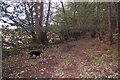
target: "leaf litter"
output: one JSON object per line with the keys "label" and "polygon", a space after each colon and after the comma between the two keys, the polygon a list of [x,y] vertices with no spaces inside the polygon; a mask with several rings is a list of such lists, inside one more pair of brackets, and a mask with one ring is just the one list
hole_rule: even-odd
{"label": "leaf litter", "polygon": [[[3,60],[3,77],[16,78],[56,78],[99,78],[103,77],[110,78],[118,78],[118,62],[116,59],[117,55],[116,57],[117,52],[116,50],[105,46],[107,44],[102,43],[101,45],[99,42],[96,42],[92,39],[80,39],[82,40],[72,42],[68,42],[63,44],[57,45],[60,47],[54,47],[45,49],[45,54],[42,55],[42,58],[32,59],[27,56],[23,55],[19,55],[11,57],[8,58]],[[111,54],[108,54],[107,51],[109,49],[113,49],[109,51],[111,51]]]}

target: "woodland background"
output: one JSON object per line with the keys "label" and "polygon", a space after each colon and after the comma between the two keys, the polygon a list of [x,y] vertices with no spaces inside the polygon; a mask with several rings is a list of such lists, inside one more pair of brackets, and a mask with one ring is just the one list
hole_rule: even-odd
{"label": "woodland background", "polygon": [[[61,2],[63,1],[54,3],[49,1],[49,2],[17,2],[12,3],[8,2],[0,2],[1,17],[0,20],[2,28],[3,57],[4,61],[3,62],[4,66],[11,65],[10,64],[11,62],[15,60],[22,60],[26,59],[26,56],[30,51],[35,50],[44,50],[47,55],[51,55],[54,57],[59,54],[60,55],[57,51],[66,54],[68,57],[68,54],[72,55],[74,54],[78,56],[79,56],[79,58],[75,57],[76,62],[79,63],[79,60],[76,60],[76,59],[81,59],[80,56],[84,56],[82,50],[86,51],[86,55],[90,55],[93,59],[99,63],[106,62],[109,64],[111,60],[115,63],[110,64],[114,67],[115,71],[112,75],[112,77],[117,76],[118,74],[117,72],[118,52],[120,44],[118,43],[119,41],[120,29],[120,3],[118,2],[67,2],[65,3]],[[4,74],[6,72],[11,72],[3,75],[9,77],[13,73],[12,77],[18,77],[20,70],[16,73],[12,72],[14,69],[17,70],[17,68],[11,68],[10,66],[8,66],[3,70]],[[73,58],[72,56],[69,58],[65,58],[68,62]],[[17,66],[17,63],[13,63],[15,67]],[[76,49],[77,50],[72,50],[72,48]],[[32,60],[31,63],[33,62],[34,64],[34,60]],[[65,57],[65,54],[61,56]],[[61,61],[65,63],[65,60]],[[9,70],[8,68],[9,67],[12,69]],[[12,58],[11,57],[11,56],[16,56]],[[79,43],[81,45],[78,47]],[[45,61],[41,59],[40,61]],[[66,52],[66,51],[70,51],[71,52]],[[79,53],[78,55],[75,53]],[[82,59],[82,61],[86,60]],[[39,60],[37,60],[38,64]],[[19,56],[22,55],[22,57]],[[90,41],[90,46],[89,44]],[[63,76],[58,76],[61,77]],[[85,77],[87,76],[82,76]]]}

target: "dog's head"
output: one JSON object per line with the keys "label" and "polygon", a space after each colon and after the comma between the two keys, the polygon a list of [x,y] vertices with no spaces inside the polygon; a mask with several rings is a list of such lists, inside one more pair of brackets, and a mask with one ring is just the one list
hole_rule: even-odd
{"label": "dog's head", "polygon": [[27,53],[30,55],[31,58],[33,56],[32,52]]}
{"label": "dog's head", "polygon": [[27,53],[30,55],[31,55],[31,52]]}
{"label": "dog's head", "polygon": [[41,53],[43,53],[43,51],[38,51]]}

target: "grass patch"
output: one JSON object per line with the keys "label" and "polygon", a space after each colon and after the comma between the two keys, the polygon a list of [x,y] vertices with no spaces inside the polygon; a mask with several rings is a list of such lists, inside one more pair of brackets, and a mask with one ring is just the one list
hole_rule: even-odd
{"label": "grass patch", "polygon": [[105,45],[104,48],[106,49],[111,53],[112,53],[117,50],[113,48],[109,45]]}
{"label": "grass patch", "polygon": [[103,53],[99,51],[100,52],[97,52],[93,53],[92,57],[94,58],[95,62],[99,63],[100,64],[104,63],[104,61],[110,57],[110,55],[105,53]]}

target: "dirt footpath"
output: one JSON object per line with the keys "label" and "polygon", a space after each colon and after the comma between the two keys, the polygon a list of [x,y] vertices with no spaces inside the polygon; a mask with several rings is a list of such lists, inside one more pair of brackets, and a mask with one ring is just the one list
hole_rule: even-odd
{"label": "dirt footpath", "polygon": [[96,63],[94,58],[91,55],[97,50],[95,46],[95,40],[91,39],[81,39],[81,40],[70,42],[65,43],[63,44],[59,44],[58,47],[49,48],[44,50],[44,55],[43,53],[42,58],[32,59],[27,56],[23,55],[19,55],[5,59],[3,62],[3,77],[18,78],[99,78],[103,77],[110,78],[116,78],[118,77],[117,68],[117,62],[119,61],[113,61],[107,62],[110,60],[103,61],[103,62],[98,64]]}

